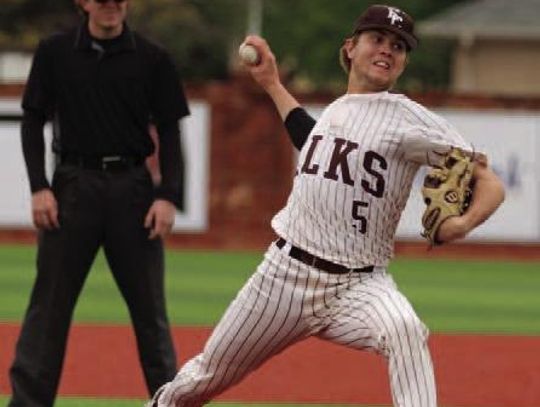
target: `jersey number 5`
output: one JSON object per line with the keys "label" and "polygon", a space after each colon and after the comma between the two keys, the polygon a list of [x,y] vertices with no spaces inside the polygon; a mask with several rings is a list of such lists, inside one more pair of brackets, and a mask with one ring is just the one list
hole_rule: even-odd
{"label": "jersey number 5", "polygon": [[[388,166],[386,160],[380,155],[373,151],[367,151],[364,156],[363,165],[364,170],[373,177],[374,185],[366,179],[361,179],[361,185],[363,190],[376,198],[382,198],[385,190],[385,180],[383,175],[381,174],[380,169],[386,170]],[[352,217],[355,221],[352,226],[361,234],[365,234],[367,231],[368,221],[366,215],[366,208],[369,208],[369,202],[354,200],[352,206]],[[374,168],[376,162],[379,168]]]}

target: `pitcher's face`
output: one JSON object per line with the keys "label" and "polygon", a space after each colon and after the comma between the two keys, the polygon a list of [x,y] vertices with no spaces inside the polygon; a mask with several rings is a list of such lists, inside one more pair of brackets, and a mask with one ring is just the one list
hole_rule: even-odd
{"label": "pitcher's face", "polygon": [[402,73],[407,63],[407,47],[405,41],[397,35],[391,32],[383,30],[368,30],[361,33],[355,42],[352,38],[347,40],[345,45],[347,54],[351,61],[351,67],[349,75],[349,93],[369,93],[382,91],[390,89],[394,84]]}

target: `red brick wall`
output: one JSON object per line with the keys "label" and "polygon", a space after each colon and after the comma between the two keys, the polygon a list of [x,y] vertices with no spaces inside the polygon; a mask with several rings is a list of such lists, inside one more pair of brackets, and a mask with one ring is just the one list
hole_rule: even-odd
{"label": "red brick wall", "polygon": [[[270,99],[247,76],[240,76],[229,83],[189,84],[186,88],[189,99],[202,100],[210,105],[211,115],[210,132],[209,229],[203,233],[188,233],[176,234],[168,238],[168,243],[176,247],[220,249],[262,249],[274,238],[270,226],[271,217],[285,204],[291,186],[293,170],[293,150],[279,117]],[[525,109],[540,110],[540,99],[490,98],[479,96],[464,96],[434,93],[409,96],[421,103],[433,107],[445,107]],[[0,232],[0,241],[34,241],[34,231],[15,231],[5,230]],[[336,95],[327,94],[297,95],[301,103],[329,103]],[[22,86],[0,86],[0,97],[11,97],[20,95]]]}
{"label": "red brick wall", "polygon": [[281,120],[269,98],[248,77],[239,77],[234,83],[222,84],[209,84],[197,87],[188,86],[187,92],[190,99],[201,99],[209,103],[211,110],[211,123],[209,195],[209,231],[203,234],[178,234],[169,239],[171,243],[183,245],[188,247],[195,246],[226,248],[260,248],[266,246],[273,236],[270,226],[271,217],[285,204],[291,184],[293,171],[293,153]]}

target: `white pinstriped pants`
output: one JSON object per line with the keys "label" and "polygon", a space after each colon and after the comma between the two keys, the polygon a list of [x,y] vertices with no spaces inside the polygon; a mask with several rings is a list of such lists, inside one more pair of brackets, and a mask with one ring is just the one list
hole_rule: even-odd
{"label": "white pinstriped pants", "polygon": [[294,343],[313,335],[340,344],[357,349],[375,351],[387,358],[394,407],[436,407],[436,393],[433,369],[427,345],[428,330],[419,319],[408,301],[398,290],[392,278],[381,268],[376,268],[372,273],[330,274],[310,267],[292,258],[272,244],[262,262],[231,304],[209,338],[202,353],[187,362],[172,381],[166,384],[159,399],[158,407],[200,406],[235,384],[265,361]]}

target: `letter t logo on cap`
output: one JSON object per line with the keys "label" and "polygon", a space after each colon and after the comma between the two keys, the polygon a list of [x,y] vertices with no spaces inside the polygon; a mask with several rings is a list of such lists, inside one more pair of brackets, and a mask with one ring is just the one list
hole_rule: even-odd
{"label": "letter t logo on cap", "polygon": [[403,17],[400,16],[401,10],[397,8],[392,7],[388,7],[388,19],[390,19],[390,23],[393,25],[396,25],[396,22],[399,23],[403,21]]}

